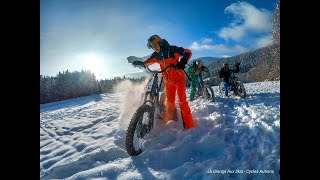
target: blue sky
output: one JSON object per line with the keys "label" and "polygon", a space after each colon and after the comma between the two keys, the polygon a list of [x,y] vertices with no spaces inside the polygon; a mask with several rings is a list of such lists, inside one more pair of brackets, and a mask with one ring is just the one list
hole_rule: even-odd
{"label": "blue sky", "polygon": [[167,40],[170,44],[190,49],[193,54],[192,59],[207,56],[216,57],[231,56],[262,47],[272,43],[270,19],[275,6],[276,0],[254,0],[244,1],[222,0],[190,0],[186,1],[178,0],[81,0],[40,0],[40,74],[54,76],[60,72],[67,70],[71,71],[85,69],[90,70],[95,74],[97,79],[110,78],[132,72],[140,71],[127,62],[126,58],[131,55],[141,57],[152,54],[152,50],[146,47],[147,40],[151,35],[156,34]]}

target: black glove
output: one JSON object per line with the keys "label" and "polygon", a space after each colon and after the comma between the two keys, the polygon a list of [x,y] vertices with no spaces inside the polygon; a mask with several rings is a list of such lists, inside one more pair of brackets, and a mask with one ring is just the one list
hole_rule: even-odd
{"label": "black glove", "polygon": [[140,61],[136,61],[132,62],[132,65],[135,66],[145,67],[145,66],[144,62]]}
{"label": "black glove", "polygon": [[185,65],[186,65],[185,61],[181,60],[176,64],[175,69],[180,69],[184,70],[185,69]]}
{"label": "black glove", "polygon": [[127,59],[129,63],[133,63],[135,61],[143,61],[143,58],[141,58],[134,56],[131,56],[127,57]]}

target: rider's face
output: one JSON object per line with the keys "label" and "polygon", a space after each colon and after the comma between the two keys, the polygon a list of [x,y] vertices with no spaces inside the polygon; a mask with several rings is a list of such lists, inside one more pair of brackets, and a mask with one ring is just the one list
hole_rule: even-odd
{"label": "rider's face", "polygon": [[158,53],[160,52],[160,47],[159,43],[155,43],[155,44],[156,45],[151,48]]}
{"label": "rider's face", "polygon": [[159,42],[150,42],[149,45],[152,49],[158,53],[160,52],[160,47]]}

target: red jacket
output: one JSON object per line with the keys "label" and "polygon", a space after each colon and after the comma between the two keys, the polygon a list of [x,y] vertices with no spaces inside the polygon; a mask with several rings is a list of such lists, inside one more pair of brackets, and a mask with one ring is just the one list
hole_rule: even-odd
{"label": "red jacket", "polygon": [[[169,45],[167,41],[163,38],[161,42],[160,40],[160,53],[154,52],[148,59],[144,61],[145,64],[150,65],[154,63],[159,63],[162,71],[164,69],[171,64],[177,65],[175,64],[177,64],[179,60],[188,63],[192,55],[192,53],[189,49],[185,49],[181,47],[173,46]],[[164,72],[162,73],[165,83],[175,83],[178,81],[186,81],[184,72],[180,69],[169,68]]]}

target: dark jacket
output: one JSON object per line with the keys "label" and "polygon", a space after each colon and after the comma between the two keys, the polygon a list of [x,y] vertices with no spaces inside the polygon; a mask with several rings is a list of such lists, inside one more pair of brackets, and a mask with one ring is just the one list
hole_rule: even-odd
{"label": "dark jacket", "polygon": [[230,78],[232,72],[237,73],[238,73],[240,69],[239,70],[239,65],[236,65],[234,69],[227,68],[229,69],[225,70],[225,68],[221,68],[220,72],[219,73],[219,78],[223,78],[224,83],[225,82],[229,82],[229,78]]}
{"label": "dark jacket", "polygon": [[182,56],[181,60],[184,61],[186,62],[184,63],[188,63],[188,62],[192,55],[191,56],[191,52],[189,49],[185,49],[181,47],[176,47],[178,46],[171,45],[164,39],[162,39],[159,43],[161,48],[159,53],[155,52],[145,61],[145,63],[149,63],[151,61],[157,62],[166,60],[170,58],[174,58],[176,61],[178,60],[180,56]]}
{"label": "dark jacket", "polygon": [[[154,63],[158,63],[160,66],[161,70],[165,69],[168,66],[172,64],[175,65],[178,63],[178,60],[188,63],[191,57],[192,57],[192,53],[189,49],[185,49],[181,47],[178,47],[173,45],[169,45],[169,43],[164,39],[158,43],[160,43],[160,53],[154,52],[148,59],[144,61],[145,64],[150,65]],[[179,81],[186,81],[184,71],[180,69],[168,68],[166,71],[162,72],[162,74],[165,83],[169,82],[169,83],[173,84]]]}

